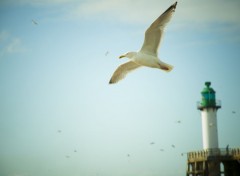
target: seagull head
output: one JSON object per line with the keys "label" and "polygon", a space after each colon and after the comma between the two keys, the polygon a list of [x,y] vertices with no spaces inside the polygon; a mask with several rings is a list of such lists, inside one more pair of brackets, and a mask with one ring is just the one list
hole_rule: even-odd
{"label": "seagull head", "polygon": [[137,53],[138,52],[129,52],[127,53],[120,56],[119,55],[119,59],[126,57],[130,59],[134,57]]}

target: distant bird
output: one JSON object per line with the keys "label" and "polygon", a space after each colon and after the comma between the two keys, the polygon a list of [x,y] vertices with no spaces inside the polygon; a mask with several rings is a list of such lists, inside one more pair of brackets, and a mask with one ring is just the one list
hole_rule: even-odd
{"label": "distant bird", "polygon": [[233,114],[236,114],[236,111],[232,111]]}
{"label": "distant bird", "polygon": [[67,158],[70,158],[70,156],[68,155],[64,156]]}
{"label": "distant bird", "polygon": [[181,153],[181,156],[185,156],[183,155],[188,153]]}
{"label": "distant bird", "polygon": [[58,129],[58,133],[61,133],[63,131],[59,130]]}
{"label": "distant bird", "polygon": [[159,150],[163,152],[164,150],[165,149],[161,149]]}
{"label": "distant bird", "polygon": [[130,154],[127,154],[127,157],[130,157]]}
{"label": "distant bird", "polygon": [[109,53],[109,52],[108,50],[105,54],[106,57]]}
{"label": "distant bird", "polygon": [[171,145],[173,149],[174,147],[175,149],[175,145]]}
{"label": "distant bird", "polygon": [[177,4],[177,2],[174,3],[174,4],[170,6],[167,10],[154,21],[146,31],[145,33],[145,37],[143,45],[139,52],[129,52],[125,54],[120,56],[119,58],[127,57],[130,61],[123,64],[118,67],[113,74],[109,82],[109,84],[117,83],[117,82],[121,80],[130,72],[142,66],[164,70],[164,71],[169,72],[173,69],[173,66],[169,65],[170,64],[165,63],[158,58],[158,50],[163,33],[166,25],[170,20],[176,8]]}
{"label": "distant bird", "polygon": [[177,121],[175,122],[179,124],[181,123],[181,120],[179,120]]}
{"label": "distant bird", "polygon": [[154,145],[156,143],[152,142],[151,141],[150,145]]}
{"label": "distant bird", "polygon": [[34,25],[38,25],[38,23],[34,20],[32,18],[32,22]]}
{"label": "distant bird", "polygon": [[77,151],[78,150],[74,150],[75,154]]}

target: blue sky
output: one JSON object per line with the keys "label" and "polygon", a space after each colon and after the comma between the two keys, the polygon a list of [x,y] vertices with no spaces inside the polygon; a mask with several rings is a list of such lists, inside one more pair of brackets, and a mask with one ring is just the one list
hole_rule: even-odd
{"label": "blue sky", "polygon": [[[196,107],[196,102],[201,99],[200,93],[204,86],[204,81],[211,81],[216,93],[216,97],[222,101],[222,107],[218,112],[219,147],[225,148],[228,143],[231,148],[240,147],[240,103],[240,81],[239,76],[240,56],[240,26],[239,13],[240,2],[236,0],[223,0],[201,1],[189,0],[179,1],[176,11],[171,21],[166,28],[164,37],[161,44],[159,55],[162,60],[174,66],[173,72],[168,73],[155,69],[141,68],[131,73],[122,81],[114,85],[108,84],[110,78],[117,66],[127,61],[117,59],[120,55],[129,51],[137,51],[141,47],[145,30],[156,18],[174,2],[169,0],[162,1],[126,0],[119,1],[107,0],[88,0],[84,1],[70,0],[18,0],[1,0],[0,5],[0,138],[1,142],[0,155],[0,175],[7,176],[77,176],[81,175],[90,176],[151,176],[162,175],[169,176],[185,174],[186,166],[186,155],[181,157],[181,153],[202,149],[201,121],[200,114]],[[37,25],[33,24],[32,20],[37,21]],[[175,122],[181,120],[180,125]],[[149,144],[154,141],[154,145]],[[172,148],[173,143],[176,147]]]}

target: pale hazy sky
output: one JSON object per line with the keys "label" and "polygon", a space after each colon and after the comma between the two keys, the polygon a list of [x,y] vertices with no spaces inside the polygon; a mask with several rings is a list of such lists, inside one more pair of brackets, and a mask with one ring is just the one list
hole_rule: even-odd
{"label": "pale hazy sky", "polygon": [[[222,101],[222,107],[218,112],[219,146],[225,148],[229,143],[229,147],[240,147],[240,77],[240,34],[240,1],[236,0],[185,0],[179,1],[176,11],[171,21],[167,26],[160,50],[160,59],[174,66],[174,71],[167,73],[156,69],[142,68],[131,73],[122,81],[114,85],[108,84],[110,78],[115,69],[127,60],[119,60],[118,56],[129,51],[136,51],[141,48],[145,30],[156,18],[174,2],[169,0],[124,0],[120,1],[108,0],[88,0],[84,1],[72,0],[0,0],[0,146],[0,176],[166,176],[185,175],[186,167],[186,155],[181,157],[181,153],[202,149],[201,121],[200,114],[196,107],[196,102],[201,99],[200,93],[204,86],[204,81],[211,81],[216,93],[216,97]],[[174,144],[175,148],[170,146]]]}

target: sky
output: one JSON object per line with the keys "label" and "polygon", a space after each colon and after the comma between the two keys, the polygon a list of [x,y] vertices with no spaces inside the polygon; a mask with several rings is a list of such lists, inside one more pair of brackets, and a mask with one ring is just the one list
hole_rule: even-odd
{"label": "sky", "polygon": [[201,100],[201,92],[206,81],[211,81],[213,88],[216,92],[216,98],[221,101],[222,108],[217,111],[219,147],[224,149],[229,143],[229,148],[235,148],[240,147],[240,102],[240,68],[240,18],[240,0],[185,0],[179,1],[175,13],[166,28],[159,52],[159,58],[175,67],[169,74],[160,70],[143,67],[131,73],[124,79],[118,83],[113,85],[108,84],[112,74],[119,65],[125,63],[127,59],[118,60],[119,56],[129,51],[138,51],[142,45],[145,31],[152,22],[174,2],[169,0],[123,0],[119,1],[111,0],[17,0],[0,0],[0,159],[0,176],[143,176],[168,176],[185,175],[187,159],[186,153],[203,149],[200,112],[197,108],[197,101]]}

